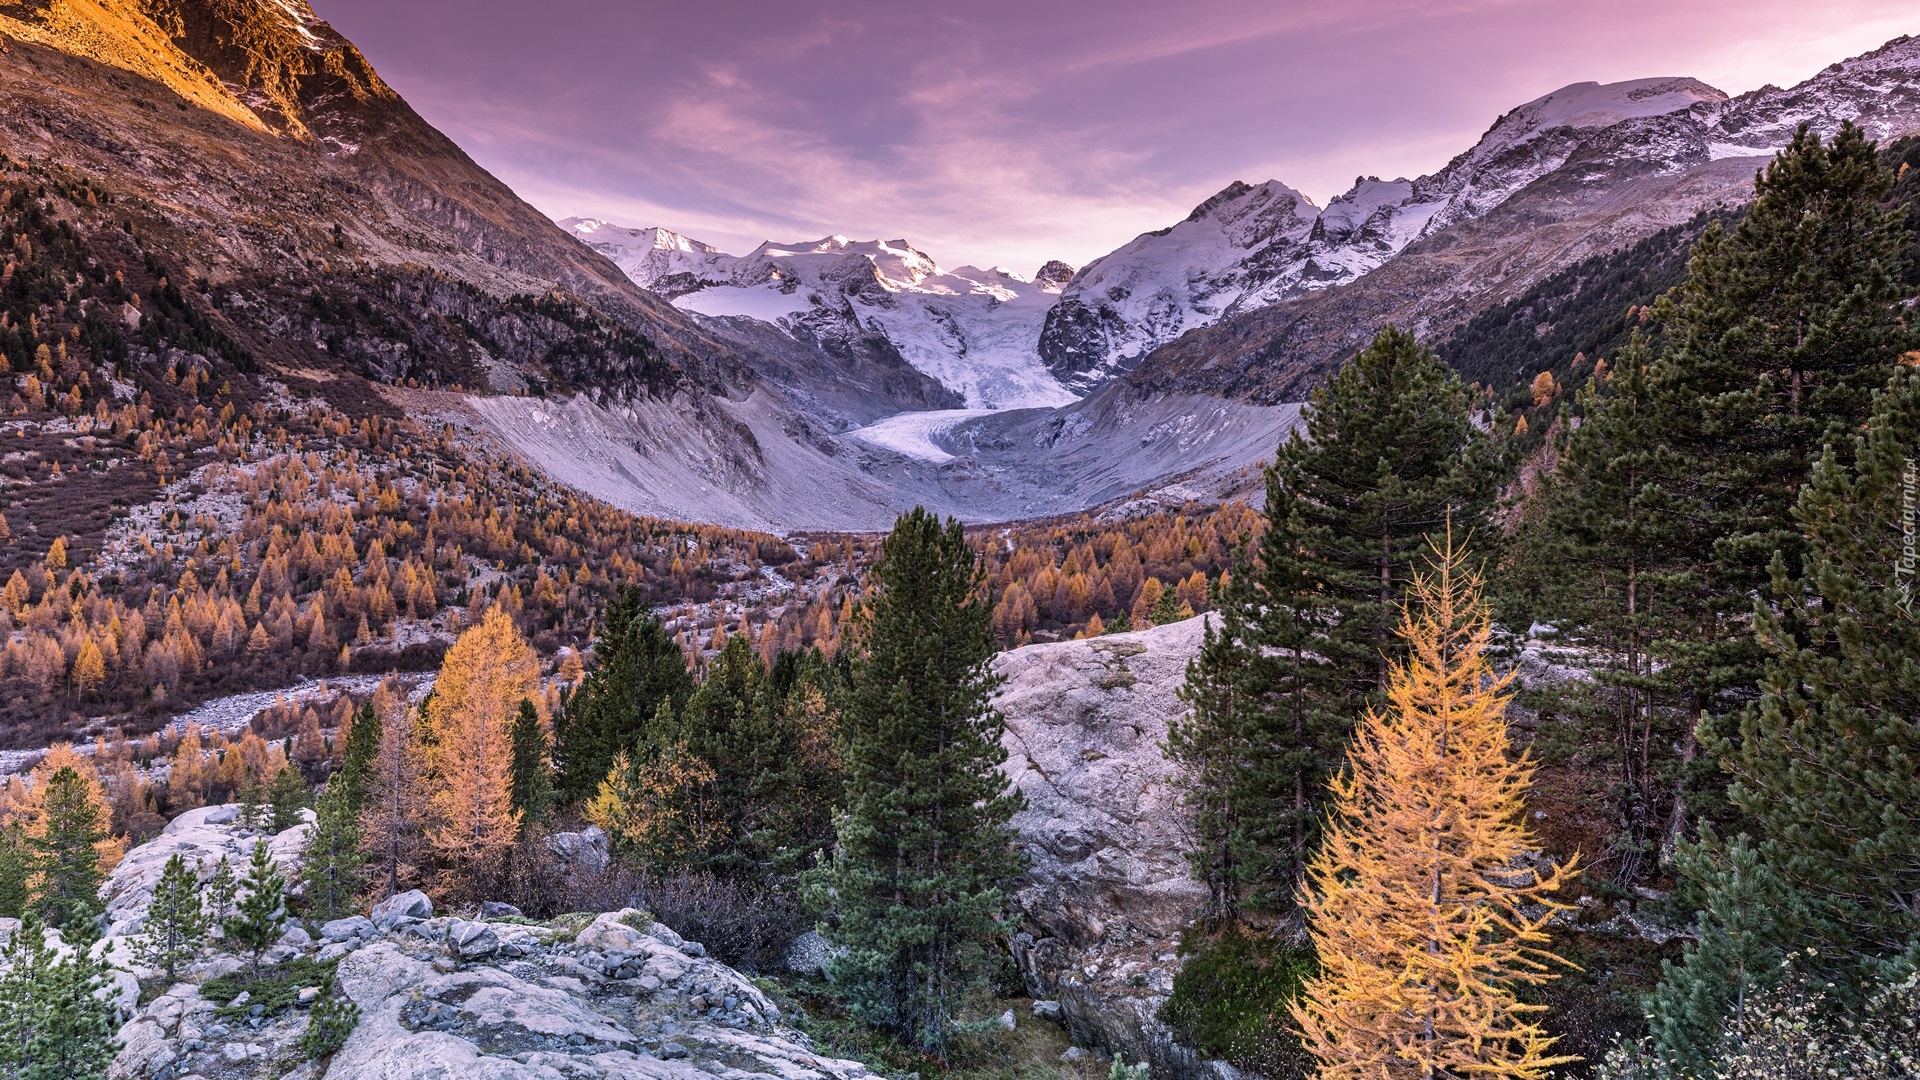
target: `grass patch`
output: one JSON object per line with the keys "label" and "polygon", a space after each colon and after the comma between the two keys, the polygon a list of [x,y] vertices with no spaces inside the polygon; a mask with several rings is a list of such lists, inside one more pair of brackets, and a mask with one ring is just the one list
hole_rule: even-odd
{"label": "grass patch", "polygon": [[[323,995],[331,991],[337,961],[321,963],[305,956],[271,968],[263,968],[257,976],[242,972],[221,976],[207,981],[200,989],[201,996],[221,1004],[216,1014],[225,1017],[247,1016],[256,1005],[264,1007],[263,1015],[275,1015],[290,1009],[297,1001],[299,989],[317,986]],[[248,994],[247,1000],[238,1006],[230,1003],[243,991]]]}
{"label": "grass patch", "polygon": [[1181,950],[1188,958],[1175,980],[1173,992],[1161,1011],[1161,1018],[1174,1028],[1181,1041],[1208,1056],[1222,1058],[1237,1066],[1276,1080],[1310,1075],[1309,1061],[1292,1030],[1286,1006],[1318,968],[1311,950],[1291,948],[1269,937],[1235,926],[1211,933],[1195,927],[1182,936]]}
{"label": "grass patch", "polygon": [[589,912],[573,912],[557,916],[547,921],[546,925],[554,932],[556,941],[572,941],[597,918],[597,914]]}

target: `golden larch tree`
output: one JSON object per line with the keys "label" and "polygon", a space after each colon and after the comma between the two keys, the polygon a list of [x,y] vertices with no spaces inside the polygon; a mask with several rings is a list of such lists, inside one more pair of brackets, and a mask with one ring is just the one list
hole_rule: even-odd
{"label": "golden larch tree", "polygon": [[424,755],[420,772],[428,823],[426,838],[436,857],[451,870],[450,891],[480,885],[517,838],[519,813],[511,803],[512,725],[522,699],[533,701],[545,720],[538,665],[531,647],[504,611],[495,606],[475,625],[463,632],[447,653],[425,710],[421,744]]}
{"label": "golden larch tree", "polygon": [[1333,808],[1322,845],[1309,868],[1303,899],[1322,969],[1289,1007],[1307,1048],[1320,1061],[1320,1080],[1388,1080],[1469,1077],[1538,1078],[1569,1058],[1551,1054],[1552,1042],[1533,1017],[1543,1006],[1522,1003],[1516,991],[1555,979],[1545,924],[1558,906],[1549,901],[1574,862],[1545,873],[1521,865],[1537,845],[1524,822],[1523,796],[1534,770],[1527,756],[1511,754],[1504,717],[1512,674],[1496,676],[1485,656],[1491,626],[1478,581],[1450,539],[1428,575],[1417,577],[1399,631],[1410,651],[1391,673],[1387,707],[1369,711],[1355,731],[1345,772],[1332,782]]}

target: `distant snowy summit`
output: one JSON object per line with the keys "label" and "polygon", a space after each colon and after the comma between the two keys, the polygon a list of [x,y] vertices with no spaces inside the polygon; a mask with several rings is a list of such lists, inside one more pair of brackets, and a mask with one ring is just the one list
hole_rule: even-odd
{"label": "distant snowy summit", "polygon": [[943,270],[904,240],[855,242],[838,235],[807,244],[767,244],[739,257],[663,229],[624,229],[589,218],[561,223],[615,261],[632,279],[690,311],[717,317],[754,317],[791,329],[863,328],[883,334],[913,366],[962,394],[974,409],[1058,404],[1095,390],[1182,334],[1318,290],[1348,284],[1374,271],[1410,247],[1470,221],[1506,227],[1488,218],[1530,185],[1555,185],[1570,208],[1613,200],[1635,176],[1681,173],[1723,158],[1767,157],[1786,145],[1801,122],[1827,137],[1850,119],[1883,141],[1920,124],[1920,39],[1903,36],[1870,53],[1838,63],[1791,89],[1768,86],[1735,98],[1697,79],[1677,77],[1570,84],[1500,115],[1478,142],[1433,173],[1410,180],[1363,176],[1322,209],[1280,180],[1251,185],[1235,180],[1171,227],[1144,233],[1078,271],[1051,262],[1030,280],[999,268]]}
{"label": "distant snowy summit", "polygon": [[1074,270],[1062,262],[1048,262],[1031,279],[1002,267],[941,269],[933,258],[902,239],[858,241],[837,235],[806,243],[764,243],[741,257],[662,228],[626,228],[597,219],[567,218],[559,224],[608,257],[636,283],[667,298],[684,310],[715,318],[750,317],[819,339],[857,328],[880,332],[908,363],[963,396],[970,408],[996,409],[1057,406],[1075,399],[1040,362],[1037,347],[1041,323]]}
{"label": "distant snowy summit", "polygon": [[1725,94],[1693,79],[1648,79],[1611,84],[1579,83],[1538,98],[1503,115],[1476,145],[1436,173],[1413,180],[1359,176],[1352,188],[1319,210],[1302,194],[1275,180],[1254,187],[1237,181],[1198,206],[1187,219],[1169,229],[1147,233],[1087,266],[1065,291],[1044,327],[1039,351],[1050,369],[1069,386],[1088,390],[1133,367],[1145,354],[1193,329],[1304,293],[1350,282],[1382,265],[1409,245],[1450,226],[1489,213],[1521,188],[1565,163],[1591,132],[1639,117],[1681,111],[1700,103],[1726,100]]}

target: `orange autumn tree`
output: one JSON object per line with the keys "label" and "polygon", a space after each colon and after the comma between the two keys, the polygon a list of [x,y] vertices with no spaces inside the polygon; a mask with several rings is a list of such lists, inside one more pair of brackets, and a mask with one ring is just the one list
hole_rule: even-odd
{"label": "orange autumn tree", "polygon": [[1322,845],[1310,866],[1303,899],[1322,969],[1289,1007],[1307,1048],[1321,1062],[1320,1080],[1474,1077],[1538,1078],[1569,1058],[1550,1054],[1552,1042],[1531,1015],[1544,1007],[1520,1002],[1517,990],[1553,980],[1546,923],[1557,906],[1547,901],[1574,864],[1543,873],[1520,866],[1520,858],[1537,847],[1523,817],[1523,797],[1534,771],[1526,755],[1511,755],[1504,720],[1512,674],[1496,676],[1485,656],[1491,623],[1480,589],[1450,537],[1428,575],[1417,577],[1399,631],[1410,652],[1391,674],[1387,707],[1364,716],[1349,748],[1348,769],[1331,784],[1334,805]]}
{"label": "orange autumn tree", "polygon": [[464,631],[447,652],[424,713],[420,743],[422,758],[419,774],[427,820],[425,838],[434,856],[449,872],[441,890],[455,894],[485,885],[517,837],[519,813],[511,803],[512,724],[522,700],[532,700],[539,710],[543,705],[537,661],[530,646],[507,614],[495,606],[475,625]]}
{"label": "orange autumn tree", "polygon": [[[101,826],[110,833],[110,825],[114,820],[113,805],[93,760],[79,753],[68,743],[57,743],[50,747],[22,784],[8,783],[10,798],[0,801],[0,824],[15,820],[23,825],[25,835],[32,840],[46,835],[45,803],[49,780],[63,768],[70,768],[81,778]],[[101,873],[112,871],[128,849],[125,835],[108,835],[95,842]]]}

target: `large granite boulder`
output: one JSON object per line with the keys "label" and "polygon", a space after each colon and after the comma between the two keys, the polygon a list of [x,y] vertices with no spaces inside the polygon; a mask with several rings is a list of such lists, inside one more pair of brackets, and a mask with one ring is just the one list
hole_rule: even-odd
{"label": "large granite boulder", "polygon": [[203,882],[221,860],[229,863],[236,878],[243,878],[255,840],[264,836],[279,869],[291,880],[296,879],[313,821],[313,811],[301,810],[302,822],[276,835],[237,827],[234,805],[190,809],[172,820],[158,837],[129,851],[110,873],[101,890],[109,925],[106,936],[112,939],[140,934],[155,887],[168,860],[177,853],[191,866],[198,864]]}
{"label": "large granite boulder", "polygon": [[360,1023],[325,1073],[330,1080],[383,1080],[403,1076],[419,1080],[708,1080],[713,1076],[791,1080],[861,1080],[872,1075],[862,1064],[815,1053],[803,1035],[782,1025],[778,1009],[745,978],[718,962],[681,951],[678,936],[635,910],[603,914],[577,935],[495,923],[501,932],[531,932],[538,943],[516,962],[460,965],[456,950],[407,934],[375,943],[341,962],[337,986],[363,1010]]}
{"label": "large granite boulder", "polygon": [[1034,998],[1059,1002],[1058,1018],[1078,1042],[1151,1063],[1155,1078],[1217,1077],[1232,1071],[1223,1063],[1206,1061],[1176,1041],[1156,1014],[1172,990],[1179,932],[1199,914],[1207,898],[1204,886],[1191,877],[1185,854],[1193,847],[1192,824],[1175,781],[1178,769],[1164,754],[1169,721],[1185,713],[1177,692],[1203,638],[1204,616],[1133,633],[1020,648],[998,656],[993,668],[1006,679],[995,701],[1007,721],[1005,772],[1026,797],[1027,808],[1012,820],[1030,860],[1014,896],[1023,920],[1014,941],[1016,956]]}

